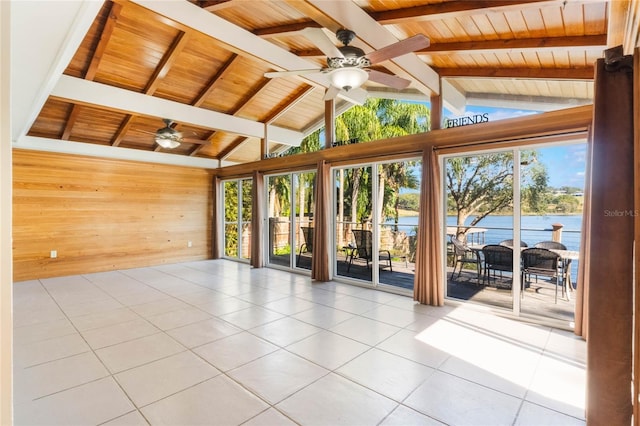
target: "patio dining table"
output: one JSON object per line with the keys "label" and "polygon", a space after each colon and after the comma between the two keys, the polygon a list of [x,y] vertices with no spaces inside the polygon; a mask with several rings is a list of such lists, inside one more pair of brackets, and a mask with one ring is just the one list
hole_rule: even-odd
{"label": "patio dining table", "polygon": [[[550,249],[549,250],[559,255],[562,266],[561,265],[564,278],[563,281],[563,289],[566,296],[566,300],[570,300],[570,296],[569,292],[574,290],[571,275],[570,265],[573,260],[579,260],[579,252],[574,250]],[[477,253],[478,257],[482,253],[482,249],[488,244],[470,244],[466,247]],[[528,247],[521,247],[521,251],[527,248]]]}

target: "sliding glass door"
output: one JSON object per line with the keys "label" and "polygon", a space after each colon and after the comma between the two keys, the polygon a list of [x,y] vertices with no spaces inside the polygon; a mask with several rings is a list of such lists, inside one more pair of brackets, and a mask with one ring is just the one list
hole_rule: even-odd
{"label": "sliding glass door", "polygon": [[250,258],[252,201],[252,179],[238,179],[238,180],[223,181],[224,229],[224,257],[248,260]]}
{"label": "sliding glass door", "polygon": [[572,325],[574,316],[574,303],[571,299],[576,280],[581,221],[582,190],[584,183],[584,158],[585,144],[507,150],[444,156],[442,162],[445,218],[446,276],[446,297],[509,310],[518,315],[553,321],[561,321],[564,326]]}
{"label": "sliding glass door", "polygon": [[313,221],[314,199],[315,171],[274,175],[266,177],[266,182],[268,209],[267,245],[268,253],[268,265],[273,266],[292,268],[311,269],[311,261],[313,253]]}
{"label": "sliding glass door", "polygon": [[388,286],[395,289],[409,291],[413,289],[415,270],[415,257],[420,191],[419,186],[421,165],[419,160],[405,160],[399,161],[361,165],[334,169],[333,175],[335,192],[334,197],[336,209],[334,275],[374,286]]}

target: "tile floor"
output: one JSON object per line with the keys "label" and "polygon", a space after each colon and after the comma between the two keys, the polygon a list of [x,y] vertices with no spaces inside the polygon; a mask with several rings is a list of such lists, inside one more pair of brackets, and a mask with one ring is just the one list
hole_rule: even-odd
{"label": "tile floor", "polygon": [[271,269],[252,269],[247,265],[222,259],[14,283],[15,425],[57,424],[62,425],[295,425],[584,425],[585,344],[568,332],[522,323],[464,307],[430,307],[415,304],[410,298],[339,283],[312,283],[309,277]]}

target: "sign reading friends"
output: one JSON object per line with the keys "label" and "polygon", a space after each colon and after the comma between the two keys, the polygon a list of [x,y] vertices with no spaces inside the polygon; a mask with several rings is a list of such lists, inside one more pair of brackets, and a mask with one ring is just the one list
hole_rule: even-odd
{"label": "sign reading friends", "polygon": [[489,121],[489,116],[487,112],[482,114],[478,114],[471,116],[467,116],[455,118],[447,118],[444,124],[444,128],[450,128],[463,126],[475,124],[484,123]]}

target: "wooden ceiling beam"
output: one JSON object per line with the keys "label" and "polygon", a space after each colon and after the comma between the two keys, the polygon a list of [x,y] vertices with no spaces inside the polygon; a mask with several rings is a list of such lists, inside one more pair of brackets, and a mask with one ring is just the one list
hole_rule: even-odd
{"label": "wooden ceiling beam", "polygon": [[[601,49],[606,49],[607,43],[607,34],[598,34],[596,35],[552,37],[490,40],[457,42],[443,43],[435,43],[426,48],[416,51],[417,54],[421,54],[444,55],[454,53],[468,53],[472,54],[481,53],[490,53],[497,50],[502,50],[521,51],[532,50],[536,51],[564,49],[568,50]],[[326,56],[318,49],[305,49],[292,52],[301,57],[321,57]]]}
{"label": "wooden ceiling beam", "polygon": [[378,12],[369,12],[370,16],[383,25],[396,24],[410,22],[436,20],[455,18],[477,14],[485,12],[501,12],[517,10],[521,10],[527,8],[540,8],[552,5],[558,5],[562,6],[565,2],[564,0],[522,0],[518,1],[500,0],[468,0],[466,1],[450,1],[419,6],[410,7]]}
{"label": "wooden ceiling beam", "polygon": [[224,161],[237,149],[246,142],[250,138],[241,136],[237,138],[223,150],[219,154],[217,158],[220,161]]}
{"label": "wooden ceiling beam", "polygon": [[199,5],[204,9],[211,12],[219,10],[225,9],[234,5],[233,0],[210,0],[208,1],[198,1]]}
{"label": "wooden ceiling beam", "polygon": [[[84,77],[85,79],[90,80],[94,79],[98,69],[104,53],[113,33],[122,10],[122,4],[111,3],[107,18],[97,45],[93,53],[92,57]],[[63,140],[69,140],[71,134],[79,115],[79,107],[74,104],[67,120],[61,138]]]}
{"label": "wooden ceiling beam", "polygon": [[153,74],[147,84],[143,92],[143,93],[151,95],[155,92],[157,88],[171,68],[186,45],[189,38],[187,32],[180,32],[174,40],[172,44],[156,67]]}
{"label": "wooden ceiling beam", "polygon": [[307,86],[305,85],[298,90],[293,96],[293,99],[286,104],[279,108],[273,111],[265,118],[262,121],[269,124],[275,121],[280,117],[290,110],[294,107],[316,88],[313,86]]}
{"label": "wooden ceiling beam", "polygon": [[254,30],[252,34],[265,38],[272,36],[278,36],[285,35],[297,32],[302,30],[306,28],[321,28],[322,26],[317,22],[310,20],[304,20],[304,21],[263,28]]}
{"label": "wooden ceiling beam", "polygon": [[463,77],[486,78],[520,78],[524,79],[581,80],[593,80],[594,76],[594,70],[593,66],[589,66],[578,68],[521,68],[523,67],[511,68],[479,67],[455,68],[435,68],[436,72],[442,77]]}
{"label": "wooden ceiling beam", "polygon": [[226,113],[236,116],[244,110],[252,100],[254,100],[264,91],[266,87],[275,81],[272,79],[266,78],[262,78],[257,85],[256,85],[239,101],[236,104],[231,110]]}
{"label": "wooden ceiling beam", "polygon": [[119,146],[123,139],[125,135],[131,126],[135,115],[127,114],[112,139],[111,144],[113,146]]}
{"label": "wooden ceiling beam", "polygon": [[192,101],[191,105],[197,107],[201,106],[205,99],[209,96],[221,79],[225,77],[230,71],[230,69],[234,62],[237,60],[238,56],[237,54],[233,53],[229,58],[210,80],[206,86],[202,89],[196,98]]}

